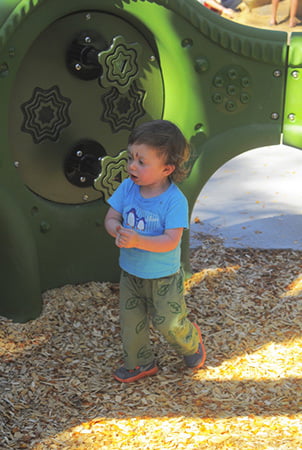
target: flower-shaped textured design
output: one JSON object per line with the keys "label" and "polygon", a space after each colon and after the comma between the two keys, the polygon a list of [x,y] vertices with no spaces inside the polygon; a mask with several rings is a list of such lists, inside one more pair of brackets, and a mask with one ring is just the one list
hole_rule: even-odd
{"label": "flower-shaped textured design", "polygon": [[99,176],[94,180],[94,188],[97,190],[102,192],[106,202],[117,188],[122,181],[128,176],[127,171],[127,151],[123,151],[116,156],[112,157],[108,155],[101,159],[101,172]]}
{"label": "flower-shaped textured design", "polygon": [[57,141],[63,129],[70,125],[71,121],[68,112],[69,107],[71,103],[70,99],[62,96],[58,86],[54,86],[47,90],[42,89],[38,87],[34,89],[33,95],[30,100],[21,105],[24,117],[24,120],[22,126],[22,131],[25,132],[30,133],[35,143],[38,144],[46,140]]}
{"label": "flower-shaped textured design", "polygon": [[251,87],[252,83],[251,75],[243,67],[236,65],[229,65],[224,67],[215,74],[212,81],[212,101],[216,106],[217,110],[221,112],[234,113],[239,113],[244,110],[251,101],[252,93]]}
{"label": "flower-shaped textured design", "polygon": [[113,42],[109,49],[101,52],[98,56],[99,63],[102,66],[103,72],[100,78],[101,85],[105,88],[109,87],[113,87],[117,88],[119,92],[123,92],[127,91],[130,85],[138,75],[139,71],[139,56],[141,48],[138,43],[132,43],[129,45],[125,42],[123,36],[117,36],[113,38]]}
{"label": "flower-shaped textured design", "polygon": [[110,123],[111,128],[113,132],[117,132],[123,129],[131,130],[135,125],[136,121],[140,118],[144,116],[145,112],[143,105],[143,101],[145,94],[144,90],[139,90],[134,81],[131,85],[128,91],[121,95],[118,90],[114,88],[109,92],[105,94],[103,97],[104,110],[102,119],[106,122]]}

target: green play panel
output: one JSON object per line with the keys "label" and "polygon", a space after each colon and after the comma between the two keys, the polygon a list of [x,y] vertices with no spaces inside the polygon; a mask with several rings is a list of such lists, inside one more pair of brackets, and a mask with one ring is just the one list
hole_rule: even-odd
{"label": "green play panel", "polygon": [[[230,159],[250,149],[280,143],[282,135],[285,143],[301,148],[301,89],[302,45],[300,33],[292,33],[289,45],[286,33],[244,27],[223,18],[203,7],[195,0],[77,0],[67,2],[57,0],[3,0],[0,4],[0,62],[1,182],[0,195],[1,287],[0,314],[20,322],[39,316],[42,308],[42,291],[67,284],[91,281],[119,281],[118,252],[111,237],[105,231],[103,222],[108,206],[106,201],[126,175],[126,146],[130,131],[140,123],[159,118],[171,120],[179,126],[190,143],[192,151],[188,167],[190,175],[180,186],[189,200],[190,213],[202,188],[215,171]],[[182,261],[186,272],[190,274],[189,255],[189,232],[183,238]]]}

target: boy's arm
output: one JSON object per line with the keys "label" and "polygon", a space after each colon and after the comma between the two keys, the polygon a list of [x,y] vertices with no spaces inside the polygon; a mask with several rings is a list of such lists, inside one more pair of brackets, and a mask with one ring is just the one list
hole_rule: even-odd
{"label": "boy's arm", "polygon": [[105,217],[105,221],[104,222],[105,228],[108,233],[115,238],[117,237],[117,228],[121,226],[122,222],[122,215],[117,211],[111,207],[110,207]]}
{"label": "boy's arm", "polygon": [[116,229],[117,234],[116,239],[116,244],[118,247],[131,248],[137,248],[143,250],[155,252],[167,252],[175,249],[179,243],[183,232],[183,228],[167,229],[162,235],[154,236],[148,236],[142,235],[131,229],[125,228],[120,225]]}

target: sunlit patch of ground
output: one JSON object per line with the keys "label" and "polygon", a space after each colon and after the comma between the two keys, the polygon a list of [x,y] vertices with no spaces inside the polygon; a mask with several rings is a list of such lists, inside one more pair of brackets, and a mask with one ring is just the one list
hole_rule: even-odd
{"label": "sunlit patch of ground", "polygon": [[50,290],[44,294],[44,312],[37,320],[24,324],[15,324],[6,319],[1,319],[0,343],[1,363],[0,431],[3,448],[44,450],[53,449],[187,449],[302,449],[302,333],[301,252],[289,250],[224,249],[223,243],[208,236],[200,235],[202,246],[192,251],[191,261],[194,274],[186,283],[186,298],[191,318],[201,326],[208,357],[204,369],[194,372],[185,369],[182,361],[153,329],[151,334],[160,370],[157,375],[128,385],[120,384],[112,379],[112,370],[120,363],[121,355],[118,312],[118,285],[107,283],[91,283]]}

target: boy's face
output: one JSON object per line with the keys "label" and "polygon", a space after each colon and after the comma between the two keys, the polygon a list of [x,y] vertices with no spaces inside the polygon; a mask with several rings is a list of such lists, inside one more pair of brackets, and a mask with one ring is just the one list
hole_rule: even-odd
{"label": "boy's face", "polygon": [[163,156],[159,154],[158,150],[145,144],[134,144],[128,147],[128,172],[133,182],[140,186],[146,186],[160,184],[167,181],[167,177],[173,172],[175,166],[166,164]]}

